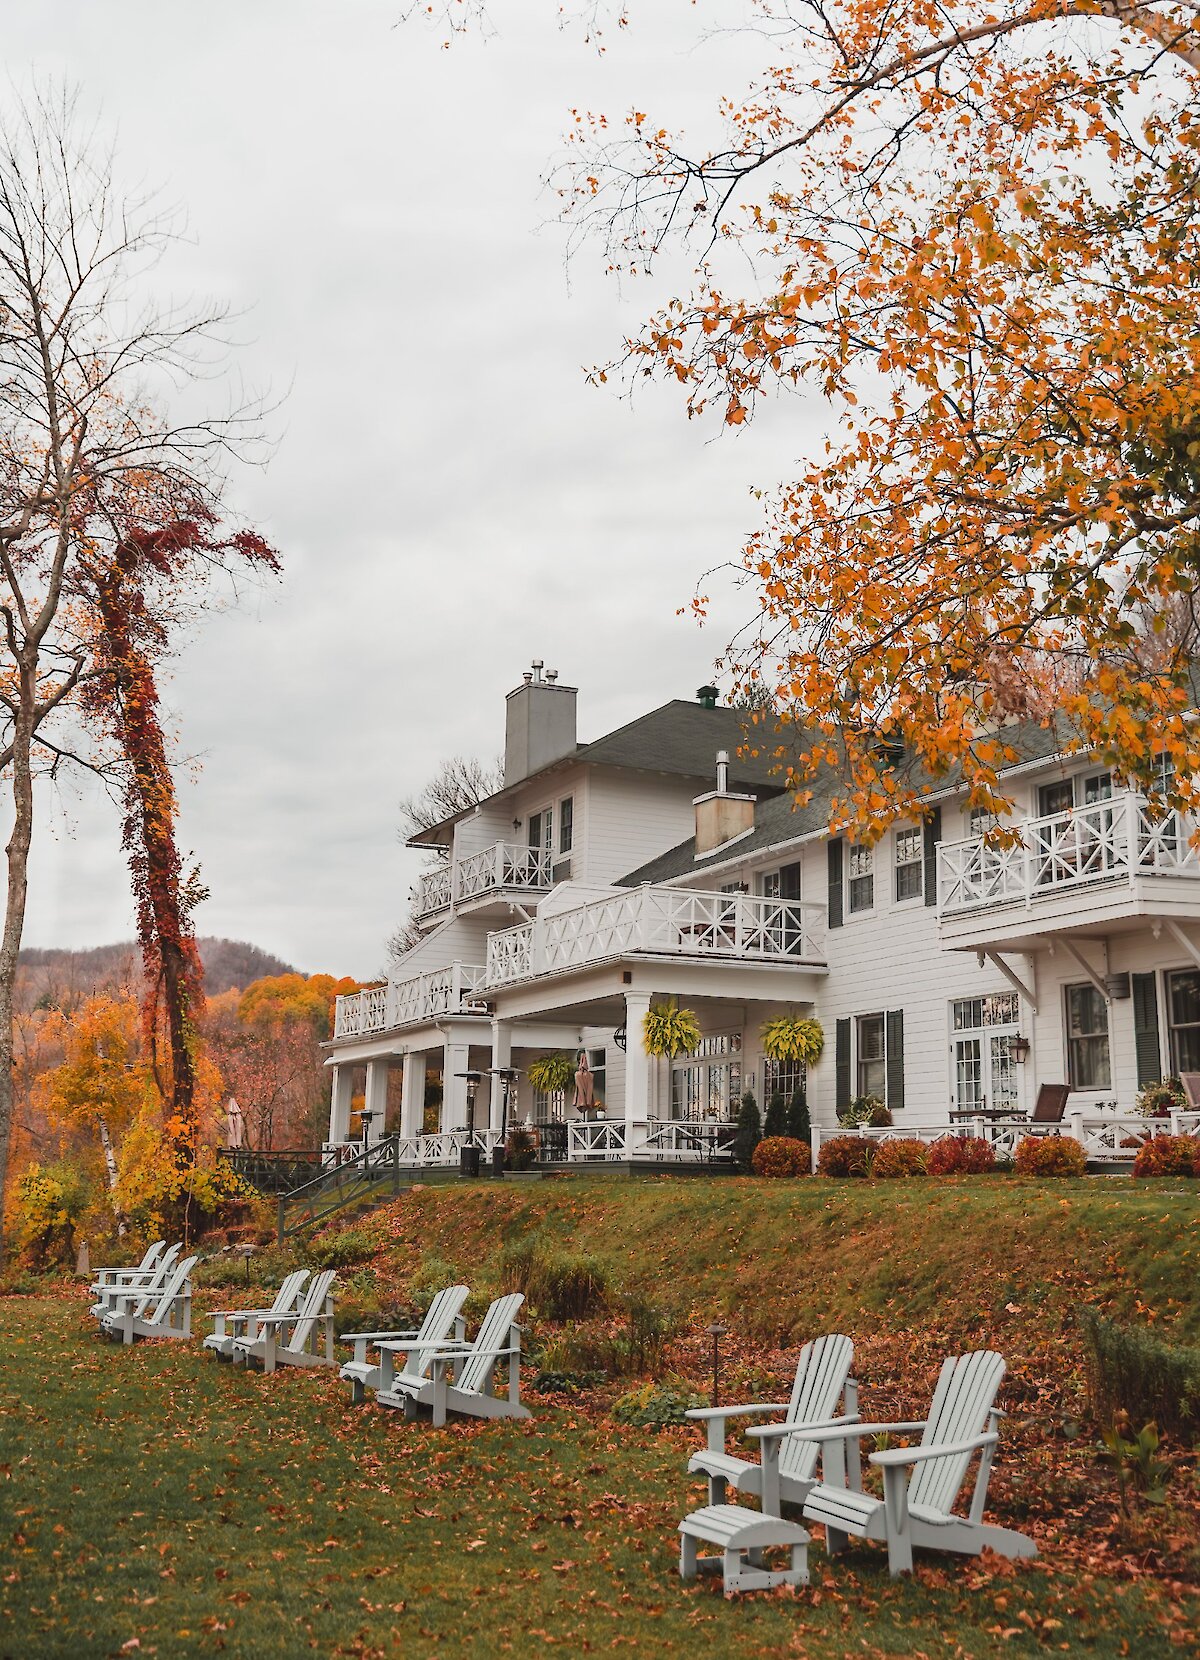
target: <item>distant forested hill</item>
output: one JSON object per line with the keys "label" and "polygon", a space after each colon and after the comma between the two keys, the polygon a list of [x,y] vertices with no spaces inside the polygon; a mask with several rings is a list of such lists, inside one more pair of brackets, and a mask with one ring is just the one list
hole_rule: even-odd
{"label": "distant forested hill", "polygon": [[[133,941],[82,950],[23,948],[19,958],[20,977],[35,988],[35,999],[43,991],[65,991],[83,996],[104,988],[136,982],[140,974],[140,952]],[[204,937],[197,940],[206,975],[206,991],[214,996],[234,987],[242,989],[261,977],[293,972],[291,965],[249,943],[220,938]]]}

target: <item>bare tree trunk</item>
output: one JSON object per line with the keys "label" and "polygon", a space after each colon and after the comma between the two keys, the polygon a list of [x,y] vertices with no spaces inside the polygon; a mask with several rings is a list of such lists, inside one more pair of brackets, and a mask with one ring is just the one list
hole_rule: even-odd
{"label": "bare tree trunk", "polygon": [[109,1188],[112,1199],[112,1206],[118,1229],[118,1236],[123,1239],[128,1231],[126,1219],[116,1197],[118,1178],[117,1166],[107,1123],[102,1113],[97,1119],[98,1129],[104,1156]]}
{"label": "bare tree trunk", "polygon": [[28,861],[32,835],[33,797],[31,749],[36,701],[36,676],[25,661],[20,664],[21,696],[12,742],[12,794],[14,810],[13,828],[6,849],[8,883],[3,936],[0,942],[0,1261],[5,1253],[3,1196],[8,1169],[14,1111],[14,999],[17,964],[23,932],[27,898]]}

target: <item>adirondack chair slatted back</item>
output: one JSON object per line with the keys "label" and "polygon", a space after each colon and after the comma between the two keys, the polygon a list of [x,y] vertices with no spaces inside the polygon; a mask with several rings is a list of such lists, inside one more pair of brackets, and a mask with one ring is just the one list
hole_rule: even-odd
{"label": "adirondack chair slatted back", "polygon": [[167,1249],[165,1240],[159,1240],[150,1245],[143,1258],[132,1271],[137,1274],[151,1272],[157,1264],[162,1254]]}
{"label": "adirondack chair slatted back", "polygon": [[[853,1342],[845,1335],[831,1334],[808,1343],[801,1349],[787,1416],[789,1422],[820,1423],[838,1415],[840,1398],[850,1371],[853,1355]],[[813,1477],[820,1450],[819,1444],[788,1437],[783,1440],[779,1460],[780,1474],[801,1480]]]}
{"label": "adirondack chair slatted back", "polygon": [[168,1319],[175,1299],[183,1290],[186,1281],[199,1258],[194,1254],[175,1266],[148,1321],[152,1324],[163,1323]]}
{"label": "adirondack chair slatted back", "polygon": [[[417,1335],[416,1342],[422,1344],[447,1342],[451,1340],[455,1322],[469,1294],[468,1286],[454,1285],[439,1292],[432,1301]],[[414,1348],[406,1358],[406,1363],[400,1375],[414,1380],[423,1380],[428,1377],[434,1356],[433,1350]]]}
{"label": "adirondack chair slatted back", "polygon": [[1071,1091],[1068,1084],[1041,1084],[1030,1122],[1042,1124],[1062,1122],[1068,1097]]}
{"label": "adirondack chair slatted back", "polygon": [[173,1245],[165,1250],[154,1267],[152,1276],[141,1289],[141,1296],[133,1308],[134,1318],[141,1318],[151,1306],[161,1295],[182,1248],[178,1245]]}
{"label": "adirondack chair slatted back", "polygon": [[291,1272],[287,1275],[281,1285],[271,1306],[271,1313],[286,1313],[294,1307],[301,1293],[301,1289],[310,1271],[302,1269]]}
{"label": "adirondack chair slatted back", "polygon": [[303,1351],[320,1316],[324,1313],[326,1301],[336,1275],[336,1270],[324,1270],[313,1279],[299,1309],[296,1320],[289,1333],[286,1342],[279,1345],[297,1353]]}
{"label": "adirondack chair slatted back", "polygon": [[519,1293],[510,1293],[494,1301],[485,1315],[474,1343],[471,1355],[465,1361],[454,1386],[460,1393],[475,1394],[483,1392],[489,1381],[498,1356],[508,1347],[510,1330],[525,1297]]}
{"label": "adirondack chair slatted back", "polygon": [[[976,1438],[987,1431],[988,1416],[1006,1369],[1003,1358],[993,1351],[978,1351],[944,1360],[922,1439],[921,1446],[948,1445]],[[950,1513],[973,1455],[967,1453],[926,1460],[916,1465],[909,1489],[909,1506],[922,1506],[943,1514]]]}

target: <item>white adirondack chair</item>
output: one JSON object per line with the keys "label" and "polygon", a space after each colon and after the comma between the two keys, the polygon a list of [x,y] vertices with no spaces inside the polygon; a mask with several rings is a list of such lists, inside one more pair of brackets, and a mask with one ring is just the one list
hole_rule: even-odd
{"label": "white adirondack chair", "polygon": [[[514,1319],[525,1298],[514,1292],[494,1301],[486,1313],[473,1344],[438,1344],[428,1356],[429,1378],[419,1374],[425,1346],[414,1343],[408,1350],[405,1369],[394,1376],[388,1388],[380,1387],[377,1398],[382,1405],[403,1407],[407,1417],[416,1417],[419,1406],[430,1406],[435,1427],[444,1426],[448,1412],[487,1418],[527,1418],[531,1414],[519,1401],[520,1328]],[[506,1399],[491,1394],[493,1375],[498,1364],[508,1360],[508,1395]],[[452,1383],[449,1374],[451,1366],[455,1369]]]}
{"label": "white adirondack chair", "polygon": [[305,1366],[337,1364],[334,1349],[334,1306],[331,1289],[335,1276],[335,1270],[325,1270],[315,1277],[298,1308],[286,1313],[266,1313],[257,1317],[253,1336],[248,1332],[234,1339],[232,1359],[236,1365],[258,1360],[266,1374],[273,1373],[278,1364]]}
{"label": "white adirondack chair", "polygon": [[[686,1417],[707,1424],[708,1446],[690,1457],[688,1471],[708,1476],[710,1506],[725,1503],[727,1487],[759,1497],[765,1513],[780,1516],[779,1499],[800,1504],[815,1484],[819,1445],[790,1438],[766,1442],[763,1463],[726,1452],[727,1423],[730,1419],[777,1413],[783,1414],[783,1424],[810,1427],[826,1423],[851,1424],[857,1417],[857,1384],[849,1375],[854,1346],[847,1336],[831,1334],[805,1344],[799,1354],[790,1401],[730,1405],[690,1410]],[[845,1408],[839,1416],[839,1401]]]}
{"label": "white adirondack chair", "polygon": [[124,1278],[113,1279],[106,1283],[98,1282],[90,1289],[96,1300],[91,1306],[90,1311],[99,1321],[112,1309],[114,1296],[120,1290],[138,1289],[152,1294],[162,1290],[183,1248],[177,1244],[162,1250],[149,1270],[129,1270]]}
{"label": "white adirondack chair", "polygon": [[91,1270],[95,1277],[95,1282],[91,1288],[94,1295],[106,1286],[123,1281],[127,1282],[152,1272],[166,1248],[166,1240],[158,1240],[149,1246],[139,1264],[108,1268],[101,1267]]}
{"label": "white adirondack chair", "polygon": [[213,1311],[215,1330],[204,1338],[203,1348],[214,1350],[221,1360],[232,1360],[234,1339],[243,1336],[256,1337],[258,1321],[268,1314],[296,1312],[310,1271],[303,1269],[287,1274],[269,1310],[227,1310]]}
{"label": "white adirondack chair", "polygon": [[[403,1331],[341,1334],[340,1341],[354,1344],[354,1357],[342,1365],[339,1376],[353,1385],[352,1401],[356,1404],[364,1399],[366,1389],[390,1388],[395,1376],[394,1357],[397,1352],[407,1352],[410,1341],[419,1347],[412,1368],[404,1367],[404,1376],[427,1378],[435,1349],[449,1343],[462,1344],[465,1338],[465,1323],[460,1312],[469,1293],[466,1285],[453,1285],[438,1293],[431,1303],[419,1329]],[[367,1356],[371,1348],[378,1349],[378,1358],[372,1362]]]}
{"label": "white adirondack chair", "polygon": [[189,1275],[199,1258],[193,1255],[172,1267],[164,1286],[159,1291],[153,1292],[133,1287],[115,1289],[112,1307],[101,1317],[100,1328],[105,1335],[129,1345],[138,1337],[191,1338],[192,1288]]}
{"label": "white adirondack chair", "polygon": [[[829,1554],[844,1549],[849,1535],[886,1542],[891,1575],[912,1571],[914,1546],[974,1555],[987,1547],[1008,1558],[1036,1556],[1035,1543],[1021,1533],[982,1522],[1000,1412],[993,1403],[1006,1366],[1001,1355],[990,1351],[978,1351],[944,1361],[927,1420],[782,1432],[829,1447],[879,1433],[898,1434],[922,1432],[920,1445],[872,1453],[871,1462],[883,1471],[884,1497],[880,1499],[826,1479],[811,1489],[804,1505],[804,1519],[824,1523]],[[980,1457],[969,1513],[961,1517],[952,1510],[975,1453]],[[777,1433],[772,1425],[754,1433],[766,1438]]]}

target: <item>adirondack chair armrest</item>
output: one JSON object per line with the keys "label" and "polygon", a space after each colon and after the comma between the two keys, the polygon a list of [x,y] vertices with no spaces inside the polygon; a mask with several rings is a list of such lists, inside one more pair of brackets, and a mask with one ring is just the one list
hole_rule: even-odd
{"label": "adirondack chair armrest", "polygon": [[145,1288],[133,1287],[135,1288],[110,1288],[111,1305],[113,1309],[120,1309],[126,1304],[132,1304],[145,1296]]}
{"label": "adirondack chair armrest", "polygon": [[871,1454],[869,1462],[883,1469],[895,1468],[920,1462],[936,1457],[955,1456],[993,1446],[998,1442],[998,1435],[995,1432],[961,1442],[909,1448],[890,1449]]}
{"label": "adirondack chair armrest", "polygon": [[348,1344],[362,1342],[376,1344],[387,1342],[394,1343],[401,1339],[414,1338],[419,1334],[417,1330],[402,1331],[352,1332],[339,1333],[338,1341]]}
{"label": "adirondack chair armrest", "polygon": [[796,1422],[762,1426],[749,1426],[746,1431],[747,1436],[758,1437],[763,1443],[787,1437],[820,1442],[859,1437],[888,1430],[896,1431],[912,1428],[923,1428],[923,1423],[914,1426],[896,1425],[862,1424],[855,1416],[844,1416],[817,1425]]}
{"label": "adirondack chair armrest", "polygon": [[300,1316],[294,1311],[287,1313],[277,1313],[269,1311],[260,1314],[256,1312],[253,1316],[258,1326],[279,1326],[296,1323]]}
{"label": "adirondack chair armrest", "polygon": [[688,1409],[685,1414],[687,1419],[700,1421],[778,1411],[786,1411],[790,1403],[770,1402],[743,1404],[705,1408]]}
{"label": "adirondack chair armrest", "polygon": [[270,1312],[270,1310],[237,1308],[236,1309],[208,1310],[208,1318],[240,1319],[245,1320],[253,1318],[260,1319]]}

